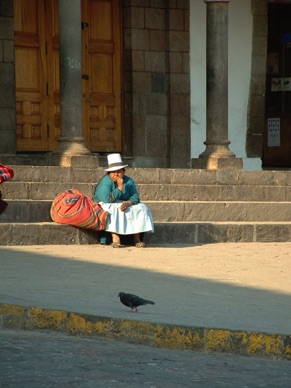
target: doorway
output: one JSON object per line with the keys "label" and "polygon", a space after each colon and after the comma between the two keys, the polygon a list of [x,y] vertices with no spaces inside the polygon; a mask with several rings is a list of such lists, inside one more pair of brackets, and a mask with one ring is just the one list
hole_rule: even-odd
{"label": "doorway", "polygon": [[[58,138],[61,134],[60,123],[59,59],[58,18],[58,0],[14,0],[14,13],[16,96],[17,152],[43,152],[54,151],[58,145]],[[80,26],[82,30],[82,92],[83,134],[86,146],[91,152],[122,152],[121,133],[122,129],[121,68],[121,17],[120,2],[116,0],[81,0],[82,22]]]}
{"label": "doorway", "polygon": [[284,1],[269,1],[268,10],[268,36],[267,59],[266,90],[266,120],[262,164],[263,167],[291,168],[291,1]]}

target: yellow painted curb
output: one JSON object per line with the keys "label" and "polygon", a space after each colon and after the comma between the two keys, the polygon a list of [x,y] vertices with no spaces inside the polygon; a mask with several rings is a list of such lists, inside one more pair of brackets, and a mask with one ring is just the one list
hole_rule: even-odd
{"label": "yellow painted curb", "polygon": [[0,304],[0,329],[16,328],[27,329],[42,329],[58,331],[74,335],[101,336],[105,338],[121,340],[133,343],[142,344],[163,348],[185,350],[226,353],[254,356],[265,356],[291,359],[291,336],[283,334],[274,334],[216,329],[191,327],[171,325],[106,317],[100,317],[64,311],[5,304]]}

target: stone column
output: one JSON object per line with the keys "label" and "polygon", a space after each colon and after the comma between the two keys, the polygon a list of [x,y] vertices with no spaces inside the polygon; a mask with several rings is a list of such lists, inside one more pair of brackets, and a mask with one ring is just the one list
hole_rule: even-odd
{"label": "stone column", "polygon": [[242,168],[242,159],[236,157],[234,153],[229,150],[228,129],[228,4],[231,0],[204,0],[207,7],[207,104],[207,117],[206,140],[204,143],[206,147],[205,151],[196,159],[192,159],[192,168],[215,169]]}
{"label": "stone column", "polygon": [[59,0],[59,45],[60,67],[60,104],[61,126],[61,135],[59,139],[59,146],[54,153],[56,155],[72,156],[87,155],[91,153],[85,146],[84,138],[82,135],[82,55],[81,36],[81,0]]}

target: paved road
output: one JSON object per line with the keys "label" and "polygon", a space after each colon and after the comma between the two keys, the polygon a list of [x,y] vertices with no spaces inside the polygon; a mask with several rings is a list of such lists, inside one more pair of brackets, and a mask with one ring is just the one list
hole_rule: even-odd
{"label": "paved road", "polygon": [[164,387],[218,388],[222,387],[245,388],[269,387],[276,388],[289,388],[291,384],[291,361],[282,360],[214,354],[207,354],[192,352],[183,352],[156,348],[113,341],[70,336],[61,333],[30,331],[2,330],[0,334],[0,386],[4,388],[65,388],[132,387],[136,388],[141,387]]}
{"label": "paved road", "polygon": [[[191,246],[180,246],[176,245],[157,247],[150,246],[145,249],[130,247],[115,249],[98,245],[32,246],[0,247],[0,303],[47,308],[103,316],[168,324],[285,334],[290,335],[291,309],[289,308],[291,300],[291,243],[226,243]],[[130,313],[128,308],[120,304],[117,295],[120,291],[130,292],[155,301],[155,306],[144,306],[137,315]]]}

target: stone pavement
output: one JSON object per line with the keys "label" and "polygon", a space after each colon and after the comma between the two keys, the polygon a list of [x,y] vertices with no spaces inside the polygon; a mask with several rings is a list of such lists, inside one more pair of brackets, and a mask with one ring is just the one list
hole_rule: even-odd
{"label": "stone pavement", "polygon": [[248,357],[236,355],[214,354],[205,354],[200,352],[180,351],[154,348],[141,345],[130,344],[119,341],[97,339],[71,336],[61,333],[43,331],[3,330],[0,333],[0,386],[6,388],[67,388],[125,387],[172,388],[184,387],[199,388],[218,388],[222,387],[243,388],[267,387],[272,388],[287,388],[291,386],[290,361],[271,358]]}
{"label": "stone pavement", "polygon": [[[229,352],[252,355],[264,355],[291,358],[291,281],[291,243],[224,243],[216,244],[189,246],[184,245],[150,246],[145,249],[130,247],[119,249],[98,245],[26,246],[0,247],[0,328],[13,328],[17,327],[43,329],[52,329],[77,334],[88,334],[169,348]],[[117,295],[121,291],[133,293],[155,301],[156,305],[141,306],[138,313],[133,313],[119,302]]]}

